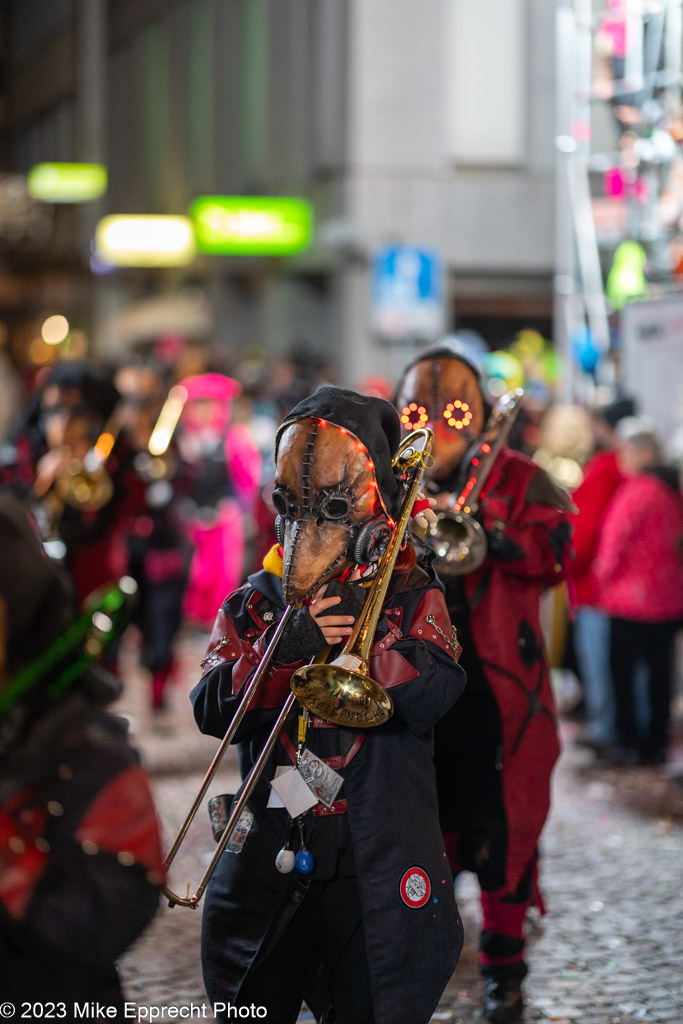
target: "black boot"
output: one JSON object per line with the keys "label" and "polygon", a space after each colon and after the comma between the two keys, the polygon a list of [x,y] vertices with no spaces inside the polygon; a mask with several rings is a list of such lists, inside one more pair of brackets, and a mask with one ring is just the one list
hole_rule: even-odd
{"label": "black boot", "polygon": [[483,1012],[485,1020],[491,1024],[516,1024],[523,1019],[524,1005],[521,989],[521,983],[527,972],[526,964],[521,963],[503,967],[485,967],[482,973],[484,977]]}

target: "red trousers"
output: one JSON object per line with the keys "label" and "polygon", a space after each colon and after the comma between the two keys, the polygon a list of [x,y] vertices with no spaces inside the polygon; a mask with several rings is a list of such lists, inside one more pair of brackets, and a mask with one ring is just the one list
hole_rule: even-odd
{"label": "red trousers", "polygon": [[[530,906],[537,905],[543,915],[545,910],[538,886],[538,857],[535,853],[516,889],[502,888],[493,891],[479,890],[482,912],[482,924],[480,936],[480,962],[482,969],[511,968],[522,967],[525,945],[524,925],[527,911]],[[449,862],[454,878],[460,873],[461,867],[458,859],[459,833],[450,833],[443,836]]]}

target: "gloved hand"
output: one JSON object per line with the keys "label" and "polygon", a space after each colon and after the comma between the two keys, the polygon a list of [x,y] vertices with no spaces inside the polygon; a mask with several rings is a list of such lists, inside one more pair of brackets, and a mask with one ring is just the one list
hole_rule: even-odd
{"label": "gloved hand", "polygon": [[[309,661],[329,643],[345,641],[352,631],[353,625],[365,602],[367,591],[358,585],[332,580],[315,595],[311,605],[306,605],[294,612],[285,633],[276,650],[274,657],[277,663],[288,664],[300,661]],[[311,610],[318,601],[325,601],[324,607],[316,614]],[[330,598],[339,598],[334,604],[326,604]],[[327,638],[321,627],[326,627]]]}

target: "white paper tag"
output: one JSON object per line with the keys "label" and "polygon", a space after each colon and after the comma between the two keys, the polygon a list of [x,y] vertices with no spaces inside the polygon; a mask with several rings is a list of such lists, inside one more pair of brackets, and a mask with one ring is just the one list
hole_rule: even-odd
{"label": "white paper tag", "polygon": [[[271,784],[271,790],[267,804],[267,808],[283,808],[285,806],[275,790],[273,789]],[[276,779],[284,773],[291,770],[291,766],[287,765],[278,765],[276,767],[274,779]]]}
{"label": "white paper tag", "polygon": [[270,786],[277,794],[293,819],[304,813],[318,802],[317,798],[313,795],[296,768],[292,767],[273,779]]}

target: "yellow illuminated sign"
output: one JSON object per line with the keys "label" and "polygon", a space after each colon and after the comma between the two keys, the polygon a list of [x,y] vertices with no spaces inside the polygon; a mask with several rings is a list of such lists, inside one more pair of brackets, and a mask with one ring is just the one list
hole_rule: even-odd
{"label": "yellow illuminated sign", "polygon": [[181,216],[139,215],[113,216],[104,217],[98,224],[95,233],[96,255],[102,263],[117,266],[142,267],[174,267],[187,265],[194,259],[196,252],[193,225],[189,218]]}
{"label": "yellow illuminated sign", "polygon": [[282,255],[300,252],[309,245],[312,231],[312,211],[310,205],[302,199],[290,197],[205,196],[197,198],[190,206],[190,215],[194,223],[198,250],[204,253],[230,255]]}
{"label": "yellow illuminated sign", "polygon": [[87,202],[97,199],[106,191],[108,182],[107,169],[99,164],[73,163],[39,163],[30,170],[27,177],[27,189],[33,197],[45,202],[58,203],[70,203]]}

